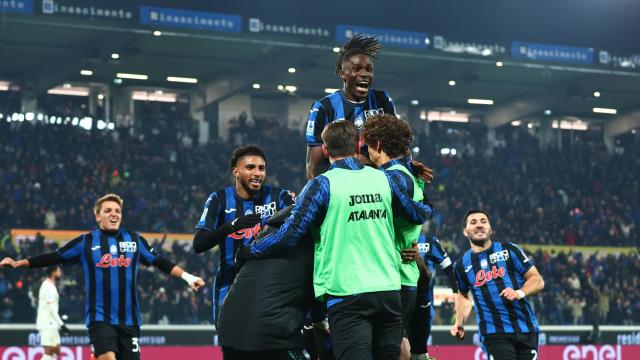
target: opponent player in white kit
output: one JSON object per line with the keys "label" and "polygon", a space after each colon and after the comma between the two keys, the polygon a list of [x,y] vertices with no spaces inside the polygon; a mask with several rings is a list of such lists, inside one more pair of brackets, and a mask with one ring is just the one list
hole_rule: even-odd
{"label": "opponent player in white kit", "polygon": [[40,335],[41,344],[44,348],[44,354],[41,360],[52,360],[57,358],[60,353],[60,335],[59,331],[68,334],[69,330],[64,323],[58,313],[59,309],[59,295],[56,286],[56,281],[60,279],[62,275],[62,271],[60,267],[56,266],[47,267],[47,277],[40,286],[38,298],[38,309],[36,323],[36,327]]}

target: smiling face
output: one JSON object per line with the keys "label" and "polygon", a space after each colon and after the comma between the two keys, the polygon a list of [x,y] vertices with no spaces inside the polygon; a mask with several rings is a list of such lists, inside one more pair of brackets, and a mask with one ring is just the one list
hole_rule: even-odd
{"label": "smiling face", "polygon": [[232,170],[233,175],[236,179],[236,189],[241,196],[248,198],[250,197],[261,189],[263,182],[266,177],[266,162],[261,156],[253,155],[246,155],[239,158],[236,165]]}
{"label": "smiling face", "polygon": [[490,240],[492,233],[492,229],[488,218],[486,214],[482,213],[473,213],[468,216],[466,220],[465,228],[463,230],[463,234],[475,245],[480,246],[484,246],[485,243]]}
{"label": "smiling face", "polygon": [[114,201],[107,200],[103,202],[100,207],[95,214],[95,218],[100,230],[111,232],[119,230],[122,218],[121,210],[122,211],[120,204]]}
{"label": "smiling face", "polygon": [[340,78],[344,81],[344,93],[348,100],[359,102],[365,100],[374,78],[374,70],[373,63],[370,57],[365,54],[355,54],[346,59],[342,64],[342,68],[339,74]]}

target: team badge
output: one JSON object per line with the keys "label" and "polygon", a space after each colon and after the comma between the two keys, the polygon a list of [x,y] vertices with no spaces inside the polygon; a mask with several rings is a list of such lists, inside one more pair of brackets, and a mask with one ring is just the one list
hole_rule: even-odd
{"label": "team badge", "polygon": [[364,119],[363,119],[362,115],[358,115],[360,116],[357,116],[354,122],[355,126],[359,129],[361,129],[364,123]]}
{"label": "team badge", "polygon": [[111,245],[110,248],[110,253],[115,255],[115,253],[116,255],[118,251],[116,245]]}
{"label": "team badge", "polygon": [[480,264],[482,268],[486,268],[488,265],[488,263],[486,259],[482,259]]}

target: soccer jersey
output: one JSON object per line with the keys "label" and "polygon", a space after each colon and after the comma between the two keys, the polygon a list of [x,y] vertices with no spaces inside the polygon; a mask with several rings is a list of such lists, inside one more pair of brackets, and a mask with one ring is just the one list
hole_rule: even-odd
{"label": "soccer jersey", "polygon": [[63,323],[58,313],[59,309],[59,295],[54,282],[47,278],[41,284],[38,294],[38,308],[36,322],[36,328],[39,330],[50,330],[52,329],[57,330]]}
{"label": "soccer jersey", "polygon": [[312,105],[307,123],[305,135],[305,140],[308,146],[321,146],[323,143],[321,136],[323,130],[330,122],[338,120],[347,120],[351,121],[355,124],[359,131],[361,131],[366,120],[372,116],[380,114],[389,114],[396,115],[396,110],[393,101],[387,92],[378,90],[370,89],[368,93],[366,100],[362,102],[358,103],[348,100],[345,96],[342,90],[340,90],[323,98]]}
{"label": "soccer jersey", "polygon": [[470,249],[454,264],[454,270],[459,290],[463,293],[471,292],[473,297],[476,311],[476,318],[481,335],[497,333],[530,333],[539,331],[537,319],[527,299],[510,301],[500,296],[501,291],[508,287],[514,289],[520,289],[525,282],[524,275],[533,265],[531,261],[521,249],[512,243],[499,243],[493,242],[489,248],[476,254]]}
{"label": "soccer jersey", "polygon": [[91,322],[103,322],[114,325],[131,326],[140,326],[141,322],[137,292],[137,276],[140,263],[147,265],[157,265],[160,258],[157,253],[140,234],[123,229],[113,233],[96,230],[80,236],[72,240],[56,251],[64,262],[80,263],[83,269],[86,293],[85,298],[85,322],[88,326]]}
{"label": "soccer jersey", "polygon": [[[429,284],[429,288],[426,294],[426,304],[430,304],[433,300],[434,276],[436,270],[435,266],[437,263],[442,270],[452,265],[451,259],[443,248],[438,238],[435,236],[426,237],[428,236],[421,234],[418,240],[418,248],[423,259],[428,268],[431,275],[431,280]],[[433,307],[431,307],[433,312]]]}
{"label": "soccer jersey", "polygon": [[202,215],[195,229],[204,229],[208,231],[212,231],[222,225],[242,215],[256,213],[261,215],[261,222],[253,227],[239,230],[229,234],[219,246],[220,255],[213,292],[214,322],[217,316],[218,310],[236,276],[236,270],[234,264],[234,256],[239,246],[250,243],[254,239],[270,217],[278,211],[295,202],[290,191],[265,185],[257,196],[249,200],[241,198],[232,186],[224,188],[211,194],[206,201]]}

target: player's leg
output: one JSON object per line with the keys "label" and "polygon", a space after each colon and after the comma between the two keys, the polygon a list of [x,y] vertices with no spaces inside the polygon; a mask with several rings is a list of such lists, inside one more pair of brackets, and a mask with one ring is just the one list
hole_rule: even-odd
{"label": "player's leg", "polygon": [[[370,319],[372,312],[373,312],[366,301],[367,294],[361,294],[344,297],[330,297],[327,303],[329,324],[333,346],[333,352],[336,359],[341,360],[371,360],[372,325]],[[399,336],[396,344],[399,345]]]}
{"label": "player's leg", "polygon": [[116,360],[116,354],[118,351],[117,332],[111,325],[100,322],[95,322],[90,324],[88,329],[89,331],[90,342],[93,348],[93,353],[97,360]]}
{"label": "player's leg", "polygon": [[402,309],[400,297],[400,292],[396,291],[381,292],[366,294],[370,297],[369,306],[375,310],[375,315],[373,318],[373,339],[372,343],[374,358],[377,360],[397,360],[400,355],[400,347],[402,336]]}
{"label": "player's leg", "polygon": [[427,301],[421,300],[423,301],[417,301],[410,321],[410,331],[409,336],[412,358],[418,359],[422,358],[426,359],[428,351],[427,344],[430,333],[431,323],[431,308]]}
{"label": "player's leg", "polygon": [[526,333],[524,334],[517,334],[518,341],[517,346],[518,360],[538,360],[538,333]]}
{"label": "player's leg", "polygon": [[487,353],[489,360],[518,360],[517,345],[515,334],[489,334],[484,337],[483,342],[485,350]]}
{"label": "player's leg", "polygon": [[139,341],[140,333],[139,328],[131,326],[118,326],[116,327],[118,335],[117,341],[118,341],[119,352],[117,356],[117,360],[140,360],[140,346]]}
{"label": "player's leg", "polygon": [[40,335],[41,344],[44,349],[43,360],[53,360],[58,356],[60,347],[60,338],[59,333],[57,329],[48,329],[39,331]]}
{"label": "player's leg", "polygon": [[402,317],[402,323],[403,327],[400,360],[409,360],[411,353],[409,338],[411,330],[411,319],[416,301],[416,292],[417,288],[413,287],[407,287],[403,286],[400,293],[401,297]]}

